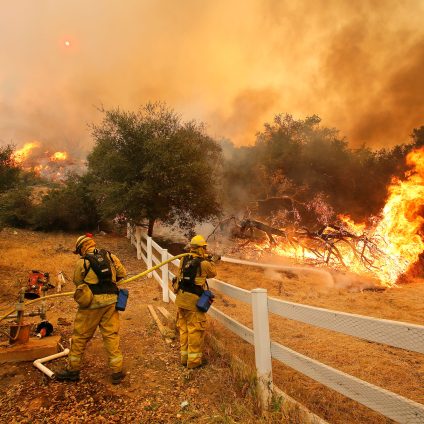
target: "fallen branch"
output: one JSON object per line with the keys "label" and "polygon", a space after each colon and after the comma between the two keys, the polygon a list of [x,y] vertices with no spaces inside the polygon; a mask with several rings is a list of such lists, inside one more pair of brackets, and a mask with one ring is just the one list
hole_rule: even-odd
{"label": "fallen branch", "polygon": [[[347,255],[352,254],[356,261],[361,264],[364,268],[370,271],[378,267],[374,264],[385,260],[385,254],[378,248],[377,239],[370,237],[365,233],[358,235],[351,232],[342,226],[334,224],[321,226],[318,231],[311,231],[307,228],[283,229],[273,227],[260,221],[249,219],[244,219],[238,224],[236,218],[232,217],[221,222],[214,230],[211,235],[215,233],[217,229],[233,221],[237,231],[237,238],[244,239],[249,239],[239,244],[238,248],[241,249],[254,239],[254,230],[258,230],[263,232],[267,235],[271,247],[280,244],[284,249],[284,245],[292,248],[294,252],[301,251],[302,259],[307,258],[317,264],[324,264],[348,269],[347,260]],[[347,250],[342,248],[342,244],[346,245]],[[284,240],[278,240],[279,237],[284,238]]]}
{"label": "fallen branch", "polygon": [[175,331],[174,331],[167,327],[162,324],[155,311],[153,306],[152,305],[148,305],[148,307],[149,311],[157,325],[160,332],[165,339],[165,340],[169,345],[176,336]]}

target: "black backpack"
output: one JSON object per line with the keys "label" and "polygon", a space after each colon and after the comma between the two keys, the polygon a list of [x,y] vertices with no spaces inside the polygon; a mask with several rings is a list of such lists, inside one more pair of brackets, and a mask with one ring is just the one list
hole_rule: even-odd
{"label": "black backpack", "polygon": [[[118,288],[116,284],[112,279],[112,271],[113,261],[110,252],[102,249],[100,250],[95,249],[93,253],[86,254],[83,258],[84,260],[85,277],[91,268],[99,279],[98,284],[88,284],[89,287],[94,294],[118,294]],[[89,261],[89,265],[87,268],[85,260]]]}
{"label": "black backpack", "polygon": [[198,257],[190,256],[183,257],[183,261],[181,269],[181,274],[179,284],[179,289],[191,293],[201,296],[204,290],[201,286],[195,284],[195,279],[200,273],[201,262],[205,259]]}

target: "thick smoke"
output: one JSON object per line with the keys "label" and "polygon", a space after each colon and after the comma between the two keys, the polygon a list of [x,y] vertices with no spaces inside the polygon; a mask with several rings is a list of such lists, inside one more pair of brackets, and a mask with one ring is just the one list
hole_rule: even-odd
{"label": "thick smoke", "polygon": [[354,2],[329,0],[308,1],[258,0],[200,2],[196,0],[169,1],[129,0],[122,2],[103,0],[60,2],[52,0],[15,2],[0,0],[0,125],[0,144],[15,143],[19,148],[27,141],[38,140],[56,150],[67,150],[78,159],[84,158],[92,143],[86,124],[100,120],[99,106],[133,108],[149,100],[165,100],[186,118],[206,121],[213,136],[230,138],[237,144],[251,144],[262,123],[271,120],[274,113],[287,112],[299,118],[316,113],[322,117],[324,125],[338,128],[355,145],[366,143],[379,147],[405,142],[413,128],[423,124],[424,109],[422,72],[424,61],[423,3],[418,0],[398,0]]}
{"label": "thick smoke", "polygon": [[[381,19],[389,19],[393,19],[382,11],[381,17],[367,16],[350,23],[335,34],[334,40],[329,46],[329,51],[324,64],[324,72],[327,76],[322,87],[323,92],[328,93],[330,102],[334,109],[341,111],[338,121],[338,126],[349,135],[349,139],[356,144],[369,142],[380,147],[391,145],[395,139],[400,143],[406,141],[406,136],[415,127],[424,123],[424,110],[422,99],[424,92],[424,80],[421,73],[424,68],[424,40],[422,31],[417,33],[413,31],[413,19],[410,25],[396,27],[392,24],[385,29],[381,25]],[[393,9],[399,9],[399,5]]]}

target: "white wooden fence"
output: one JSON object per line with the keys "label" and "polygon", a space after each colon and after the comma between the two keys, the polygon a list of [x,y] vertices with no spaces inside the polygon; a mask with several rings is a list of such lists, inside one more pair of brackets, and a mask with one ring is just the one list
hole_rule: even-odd
{"label": "white wooden fence", "polygon": [[[207,281],[211,288],[238,300],[252,305],[253,329],[247,327],[214,307],[209,310],[208,314],[244,340],[254,346],[256,368],[261,398],[264,403],[268,402],[272,387],[272,370],[271,357],[301,373],[334,390],[400,423],[417,424],[424,424],[424,405],[416,402],[352,376],[301,354],[270,339],[268,317],[270,312],[279,316],[374,342],[380,343],[424,354],[424,326],[401,322],[375,318],[304,305],[268,297],[266,290],[260,288],[249,291],[216,279],[211,279]],[[128,237],[137,249],[137,257],[144,260],[148,268],[170,258],[169,252],[143,233],[141,227],[132,228],[128,227]],[[161,268],[161,275],[156,270],[151,274],[161,284],[164,302],[175,301],[175,294],[169,289],[169,280],[175,276],[166,265]],[[172,263],[178,267],[180,261],[176,260]]]}

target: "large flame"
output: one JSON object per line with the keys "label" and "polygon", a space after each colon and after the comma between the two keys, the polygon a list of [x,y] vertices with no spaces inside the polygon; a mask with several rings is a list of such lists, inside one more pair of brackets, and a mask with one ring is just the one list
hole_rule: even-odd
{"label": "large flame", "polygon": [[50,156],[50,160],[53,161],[63,161],[67,159],[68,157],[68,155],[66,151],[57,151],[52,155]]}
{"label": "large flame", "polygon": [[[279,244],[272,245],[268,242],[262,245],[255,245],[260,249],[267,248],[277,254],[303,260],[316,262],[318,257],[321,263],[343,265],[353,272],[371,275],[378,278],[383,285],[390,286],[394,285],[400,276],[406,272],[411,265],[418,261],[420,255],[424,250],[423,232],[424,228],[424,147],[412,151],[407,155],[406,162],[412,169],[406,173],[404,180],[393,179],[388,189],[388,197],[380,216],[371,227],[363,223],[356,223],[348,216],[338,216],[345,230],[357,238],[356,250],[352,248],[352,243],[345,239],[333,244],[338,249],[332,251],[332,257],[325,252],[320,256],[323,247],[322,241],[292,238],[296,243],[290,242],[290,236],[285,240],[278,238]],[[358,250],[366,257],[372,257],[372,261],[361,260]]]}
{"label": "large flame", "polygon": [[382,262],[379,276],[384,281],[394,281],[414,263],[418,260],[420,253],[424,251],[424,244],[422,236],[424,225],[424,148],[420,148],[409,153],[406,160],[408,165],[414,167],[406,175],[406,180],[394,180],[388,189],[389,197],[383,209],[381,221],[376,225],[375,234],[381,237],[381,248],[397,266],[390,266]]}
{"label": "large flame", "polygon": [[34,142],[29,142],[24,144],[24,146],[20,149],[16,150],[14,154],[14,160],[20,164],[24,162],[28,159],[30,155],[33,150],[40,147],[40,143],[37,141],[32,141]]}

